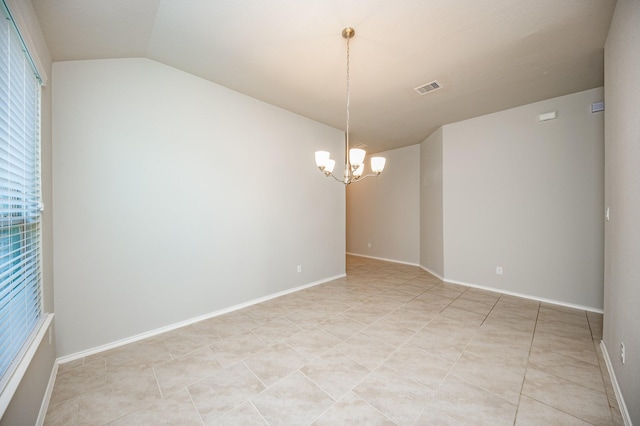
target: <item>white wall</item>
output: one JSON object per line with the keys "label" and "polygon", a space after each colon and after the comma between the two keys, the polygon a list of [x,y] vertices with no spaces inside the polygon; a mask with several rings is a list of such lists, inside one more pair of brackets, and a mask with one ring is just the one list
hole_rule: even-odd
{"label": "white wall", "polygon": [[440,277],[444,277],[444,263],[443,204],[443,129],[440,128],[420,144],[420,162],[421,176],[420,199],[420,265],[427,270]]}
{"label": "white wall", "polygon": [[[54,231],[58,356],[72,354],[302,285],[344,274],[345,192],[343,186],[327,181],[315,168],[314,151],[324,149],[340,153],[343,139],[342,132],[147,59],[55,62],[53,71],[54,93],[53,151]],[[302,265],[302,273],[296,273],[296,265]]]}
{"label": "white wall", "polygon": [[[618,0],[605,47],[605,98],[606,102],[605,137],[605,204],[610,207],[610,219],[605,228],[605,252],[604,343],[633,424],[640,425],[640,334],[638,330],[640,299],[640,81],[640,3],[636,0]],[[626,344],[626,363],[622,364],[620,357],[620,342]]]}
{"label": "white wall", "polygon": [[387,158],[385,169],[379,177],[372,177],[358,183],[350,184],[347,189],[347,252],[355,254],[413,264],[418,264],[420,257],[420,221],[419,217],[420,199],[420,145],[416,145],[375,154]]}
{"label": "white wall", "polygon": [[[603,100],[603,89],[599,88],[552,99],[444,126],[443,165],[444,267],[446,280],[469,283],[596,309],[603,308],[603,131],[603,113],[590,113],[590,104]],[[538,114],[557,110],[558,119],[538,123]],[[496,275],[496,266],[503,266],[503,275]]]}

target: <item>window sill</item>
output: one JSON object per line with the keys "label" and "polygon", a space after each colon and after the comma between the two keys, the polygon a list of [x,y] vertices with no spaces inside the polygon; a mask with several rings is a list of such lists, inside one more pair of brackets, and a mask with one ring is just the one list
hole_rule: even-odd
{"label": "window sill", "polygon": [[47,332],[52,322],[54,315],[53,313],[45,313],[38,330],[15,369],[6,383],[0,394],[0,419],[3,416],[23,378]]}

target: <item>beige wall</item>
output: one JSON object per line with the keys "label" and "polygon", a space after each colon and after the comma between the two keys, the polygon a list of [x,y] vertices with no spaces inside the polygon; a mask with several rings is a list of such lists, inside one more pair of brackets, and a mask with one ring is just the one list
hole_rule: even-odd
{"label": "beige wall", "polygon": [[[402,261],[409,259],[388,255],[398,252],[392,237],[382,238],[369,249],[366,244],[383,233],[398,236],[413,246],[416,233],[404,228],[414,217],[410,209],[417,207],[419,236],[417,250],[420,266],[448,281],[490,288],[509,293],[599,311],[603,306],[604,118],[603,112],[591,113],[591,104],[604,100],[603,88],[597,88],[443,126],[419,145],[384,153],[403,168],[414,167],[413,158],[419,158],[419,187],[417,191],[404,191],[401,179],[388,187],[380,181],[370,180],[367,186],[352,185],[348,192],[348,252]],[[539,114],[557,111],[557,120],[538,122]],[[503,275],[496,274],[496,267],[503,267]],[[413,183],[416,176],[406,175]]]}
{"label": "beige wall", "polygon": [[56,324],[59,356],[74,354],[345,273],[344,188],[325,179],[315,168],[314,151],[322,149],[340,153],[344,135],[339,131],[145,58],[54,63],[54,146],[53,159],[55,275],[56,283]]}
{"label": "beige wall", "polygon": [[444,277],[443,219],[443,129],[439,128],[420,145],[421,149],[420,222],[420,265],[427,270],[440,277]]}
{"label": "beige wall", "polygon": [[388,159],[383,173],[377,177],[371,177],[361,182],[349,185],[347,189],[347,252],[372,257],[413,264],[419,264],[420,226],[419,213],[420,145],[407,147],[375,154]]}
{"label": "beige wall", "polygon": [[[527,105],[444,126],[443,143],[444,276],[447,280],[493,288],[514,293],[597,310],[603,307],[603,271],[604,117],[602,112],[591,114],[591,104],[603,100],[603,88],[598,88]],[[557,110],[557,120],[538,122],[538,115]],[[495,274],[498,266],[503,267],[503,275]]]}
{"label": "beige wall", "polygon": [[[640,299],[640,2],[636,0],[618,0],[605,47],[605,98],[606,102],[605,121],[605,203],[610,209],[610,219],[605,228],[605,246],[604,343],[633,425],[640,424],[640,334],[638,330]],[[620,356],[620,343],[626,346],[626,363],[622,364]]]}

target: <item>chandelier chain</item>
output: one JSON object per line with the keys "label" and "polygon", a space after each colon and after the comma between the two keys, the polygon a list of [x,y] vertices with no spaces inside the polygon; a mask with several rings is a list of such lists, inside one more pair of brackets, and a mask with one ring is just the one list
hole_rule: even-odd
{"label": "chandelier chain", "polygon": [[348,157],[349,147],[349,136],[350,114],[350,40],[351,36],[347,36],[347,41],[346,52],[347,56],[346,67],[346,89],[347,93],[346,106],[346,154]]}
{"label": "chandelier chain", "polygon": [[[385,161],[385,157],[371,157],[371,173],[364,175],[364,160],[366,153],[362,148],[349,150],[350,116],[350,40],[355,34],[355,30],[350,27],[345,27],[342,32],[342,36],[347,40],[346,49],[346,121],[345,144],[345,159],[342,179],[339,179],[333,172],[336,162],[330,158],[330,153],[327,151],[316,151],[316,164],[321,172],[323,172],[327,177],[331,176],[337,181],[347,185],[354,182],[358,182],[370,177],[379,176],[384,169]],[[353,165],[350,161],[354,161]]]}

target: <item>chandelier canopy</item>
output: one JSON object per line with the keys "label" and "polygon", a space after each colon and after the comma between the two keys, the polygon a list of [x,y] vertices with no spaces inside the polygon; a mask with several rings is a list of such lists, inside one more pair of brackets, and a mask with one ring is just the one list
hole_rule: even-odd
{"label": "chandelier canopy", "polygon": [[356,148],[349,149],[349,130],[350,118],[349,114],[350,100],[350,45],[349,40],[355,36],[355,31],[352,27],[343,28],[342,35],[346,40],[346,121],[345,144],[345,161],[343,178],[339,179],[333,173],[336,161],[330,158],[330,153],[326,151],[316,151],[315,156],[316,164],[320,171],[324,173],[326,177],[331,176],[339,182],[341,182],[345,185],[363,180],[368,177],[373,176],[378,176],[383,171],[386,161],[385,157],[371,157],[371,174],[363,175],[364,171],[364,160],[366,155],[366,151],[362,149]]}

